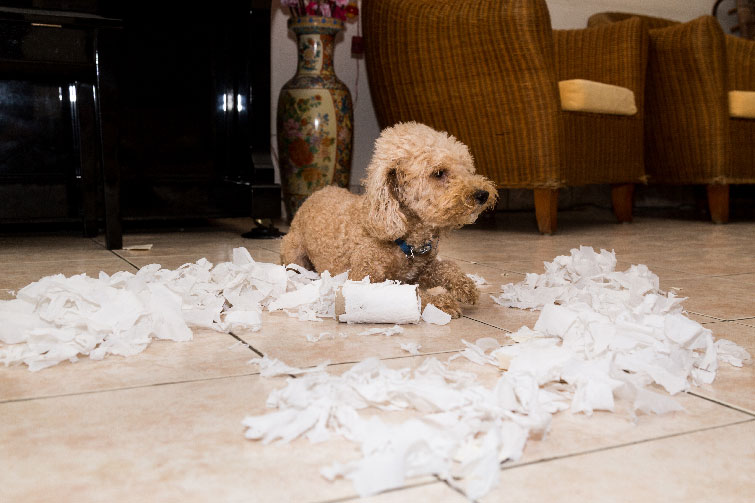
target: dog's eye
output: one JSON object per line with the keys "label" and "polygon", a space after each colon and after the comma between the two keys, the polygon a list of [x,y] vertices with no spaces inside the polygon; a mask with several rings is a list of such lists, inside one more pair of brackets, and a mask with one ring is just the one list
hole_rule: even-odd
{"label": "dog's eye", "polygon": [[441,179],[445,177],[447,173],[446,170],[442,169],[437,169],[439,170],[435,170],[432,174],[433,177],[437,179]]}

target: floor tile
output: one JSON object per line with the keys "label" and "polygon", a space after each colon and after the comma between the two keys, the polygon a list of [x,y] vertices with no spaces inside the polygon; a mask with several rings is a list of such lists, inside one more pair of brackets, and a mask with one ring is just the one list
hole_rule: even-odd
{"label": "floor tile", "polygon": [[690,248],[673,253],[666,251],[652,251],[644,250],[627,253],[622,259],[646,264],[652,271],[654,267],[661,268],[665,267],[690,273],[706,275],[716,275],[740,273],[750,273],[755,272],[755,253],[752,253],[752,244],[738,246],[731,248]]}
{"label": "floor tile", "polygon": [[[393,358],[409,355],[407,351],[401,348],[401,344],[420,343],[419,354],[425,354],[460,350],[464,348],[463,339],[472,342],[483,337],[493,337],[503,343],[508,332],[464,317],[453,320],[447,325],[441,326],[421,322],[416,325],[402,325],[403,332],[392,336],[378,335],[358,335],[362,332],[375,328],[387,329],[393,325],[357,324],[339,323],[332,319],[326,319],[321,322],[303,322],[279,312],[273,313],[264,312],[260,331],[236,330],[232,332],[264,355],[279,359],[293,366],[302,367],[313,366],[327,360],[334,364],[360,361],[366,357]],[[318,336],[325,334],[318,342],[307,342],[307,335]]]}
{"label": "floor tile", "polygon": [[179,342],[157,340],[148,345],[142,353],[128,357],[109,355],[104,360],[92,360],[85,356],[80,356],[78,361],[73,363],[66,361],[55,366],[31,373],[24,364],[0,369],[3,384],[0,388],[0,401],[24,399],[100,391],[158,384],[251,374],[256,373],[257,369],[248,363],[256,354],[230,335],[206,329],[195,329],[193,341]]}
{"label": "floor tile", "polygon": [[684,308],[690,311],[725,320],[731,320],[747,318],[755,316],[755,302],[753,302],[753,290],[751,285],[730,280],[726,278],[704,276],[706,277],[678,279],[673,282],[678,289],[677,296],[686,298],[683,304]]}
{"label": "floor tile", "polygon": [[597,411],[591,416],[564,411],[554,416],[549,433],[542,439],[530,439],[519,464],[543,460],[631,443],[700,429],[730,424],[753,417],[747,414],[689,394],[680,394],[674,397],[685,410],[661,415],[639,415],[635,423],[631,415],[628,402],[617,400],[615,412]]}
{"label": "floor tile", "polygon": [[[132,264],[138,267],[143,267],[150,264],[157,263],[167,269],[175,269],[187,263],[196,263],[199,259],[204,258],[215,265],[219,263],[232,261],[232,247],[224,250],[216,250],[211,253],[203,253],[199,252],[174,255],[158,255],[157,252],[152,253],[148,252],[132,252],[127,255],[122,251],[117,252]],[[260,262],[279,263],[279,254],[268,250],[255,248],[247,248],[250,254],[254,260]]]}
{"label": "floor tile", "polygon": [[686,503],[693,501],[740,502],[755,490],[752,474],[755,470],[755,420],[744,423],[722,427],[576,456],[503,469],[497,489],[480,500],[484,503],[502,501],[512,502],[557,501],[565,503],[592,501],[615,502],[657,501]]}
{"label": "floor tile", "polygon": [[62,260],[20,263],[16,266],[0,268],[0,287],[16,291],[33,282],[50,275],[63,274],[67,277],[83,273],[95,278],[103,271],[110,274],[126,270],[135,272],[135,268],[120,258],[110,253],[109,257],[98,259],[81,258],[72,260]]}
{"label": "floor tile", "polygon": [[39,262],[54,262],[64,260],[106,260],[114,255],[102,245],[89,238],[82,237],[78,235],[62,234],[36,236],[30,235],[0,235],[0,266],[5,267],[16,263]]}
{"label": "floor tile", "polygon": [[523,326],[527,326],[533,328],[540,315],[540,311],[535,311],[515,308],[503,307],[493,301],[491,295],[500,295],[500,292],[482,293],[480,299],[475,306],[471,306],[465,309],[463,316],[497,327],[504,329],[510,332],[515,332]]}
{"label": "floor tile", "polygon": [[[266,445],[244,439],[241,421],[245,415],[265,413],[268,393],[285,385],[286,377],[263,379],[248,361],[257,355],[231,335],[198,330],[192,342],[155,341],[140,355],[92,361],[85,357],[34,373],[21,366],[0,369],[0,459],[12,461],[0,471],[0,501],[70,501],[356,501],[357,495],[349,481],[326,482],[319,474],[320,467],[360,456],[355,444],[337,439],[316,445],[301,439],[286,445]],[[311,366],[330,359],[329,373],[344,372],[352,363],[374,355],[393,367],[418,366],[428,354],[445,362],[464,347],[462,341],[494,336],[501,343],[511,342],[507,333],[535,323],[540,313],[500,307],[490,299],[504,283],[521,281],[526,273],[543,273],[543,263],[582,245],[616,251],[618,271],[642,262],[660,277],[661,288],[686,298],[688,316],[713,330],[714,336],[733,340],[755,354],[755,306],[751,290],[755,280],[755,224],[746,220],[718,226],[707,221],[637,215],[632,224],[618,225],[609,209],[589,207],[559,212],[559,231],[550,237],[538,234],[533,211],[499,213],[493,223],[478,224],[450,233],[441,241],[440,256],[456,260],[463,272],[478,274],[487,280],[477,305],[464,307],[462,318],[441,327],[422,323],[391,337],[358,334],[377,325],[346,325],[333,321],[301,322],[282,313],[264,313],[260,332],[237,331],[254,349],[294,366]],[[499,488],[482,501],[739,501],[755,489],[755,423],[749,421],[755,414],[755,365],[734,368],[722,362],[716,381],[676,397],[687,411],[660,416],[640,415],[634,421],[627,404],[618,399],[615,413],[597,412],[590,417],[565,411],[555,415],[546,437],[530,439],[520,462],[503,464]],[[11,299],[14,291],[45,275],[130,271],[153,262],[170,269],[205,257],[214,263],[230,260],[233,247],[245,246],[256,260],[277,263],[281,240],[249,240],[240,236],[254,225],[251,219],[214,219],[201,226],[126,230],[124,245],[153,243],[151,251],[104,250],[104,236],[92,240],[64,232],[44,236],[0,235],[0,300]],[[431,476],[366,501],[463,501],[462,495]],[[455,358],[449,367],[477,374],[479,383],[492,387],[501,375],[498,369]],[[399,345],[409,342],[419,343],[422,357],[413,357]],[[316,342],[307,342],[305,335],[331,334]],[[400,418],[412,412],[386,412]],[[276,222],[283,232],[289,226]]]}
{"label": "floor tile", "polygon": [[48,502],[54,496],[55,501],[181,501],[185,502],[320,501],[357,496],[350,481],[338,480],[331,483],[320,476],[319,469],[337,460],[346,461],[360,456],[351,443],[337,439],[314,445],[303,439],[287,444],[264,445],[244,438],[241,422],[246,415],[266,413],[265,400],[271,390],[284,384],[284,379],[267,380],[256,376],[247,376],[0,404],[0,458],[6,461],[0,479],[0,501]]}
{"label": "floor tile", "polygon": [[725,362],[720,362],[715,381],[709,385],[705,385],[693,389],[694,393],[748,412],[755,415],[755,328],[734,322],[717,322],[704,325],[712,330],[715,340],[720,338],[730,340],[741,346],[749,352],[752,358],[749,363],[745,363],[741,368],[734,367]]}
{"label": "floor tile", "polygon": [[746,274],[735,274],[723,276],[728,280],[746,283],[751,285],[755,285],[755,273],[750,273]]}
{"label": "floor tile", "polygon": [[456,503],[462,503],[470,501],[442,481],[434,482],[382,493],[371,497],[345,500],[352,503],[415,503],[419,502]]}

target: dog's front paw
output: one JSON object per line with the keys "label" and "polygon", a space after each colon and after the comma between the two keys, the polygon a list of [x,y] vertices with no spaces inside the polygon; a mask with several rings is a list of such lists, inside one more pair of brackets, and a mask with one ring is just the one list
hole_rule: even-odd
{"label": "dog's front paw", "polygon": [[448,293],[444,293],[438,294],[426,294],[422,295],[422,305],[423,309],[428,304],[432,304],[439,309],[450,315],[455,319],[461,317],[462,311],[456,299]]}
{"label": "dog's front paw", "polygon": [[467,304],[475,304],[479,299],[479,289],[473,280],[466,276],[462,276],[458,280],[451,288],[451,291],[454,297],[460,302]]}

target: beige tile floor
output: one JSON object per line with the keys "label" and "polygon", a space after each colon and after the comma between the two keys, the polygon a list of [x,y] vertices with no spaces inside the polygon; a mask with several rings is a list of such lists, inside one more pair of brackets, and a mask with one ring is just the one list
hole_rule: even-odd
{"label": "beige tile floor", "polygon": [[[416,366],[425,356],[409,357],[396,338],[355,336],[366,327],[341,326],[334,322],[304,323],[278,313],[265,315],[261,332],[216,333],[199,329],[190,343],[155,342],[138,356],[63,364],[34,374],[21,367],[0,368],[0,502],[70,501],[331,502],[358,498],[348,481],[328,482],[319,476],[319,468],[335,460],[344,461],[358,457],[356,447],[341,439],[315,445],[300,439],[288,445],[266,445],[244,440],[241,421],[245,415],[263,413],[268,392],[284,385],[285,379],[262,379],[247,360],[263,353],[297,366],[312,366],[328,358],[335,372],[368,356],[376,356],[396,366]],[[613,414],[598,412],[591,417],[561,413],[554,418],[550,435],[528,443],[522,460],[501,466],[499,487],[481,501],[749,501],[755,493],[755,372],[751,364],[740,370],[724,366],[714,384],[698,388],[678,398],[687,412],[630,420],[625,404]],[[442,245],[441,254],[457,261],[466,272],[481,274],[491,284],[482,291],[493,294],[501,283],[520,281],[526,272],[542,272],[542,263],[581,245],[615,250],[621,267],[643,262],[660,276],[662,289],[677,288],[691,317],[711,328],[716,336],[731,339],[755,353],[755,221],[716,226],[703,221],[639,217],[630,225],[615,225],[609,212],[589,209],[560,213],[560,232],[552,237],[535,234],[531,213],[500,213],[495,225],[470,227],[452,234]],[[106,251],[101,238],[85,239],[72,234],[0,236],[0,300],[12,298],[12,292],[45,275],[130,271],[153,262],[171,268],[204,257],[213,262],[229,260],[233,247],[246,246],[257,261],[278,261],[279,241],[249,241],[238,235],[251,227],[248,219],[211,221],[207,226],[176,231],[131,232],[125,236],[125,245],[153,243],[152,251]],[[534,323],[538,314],[499,307],[484,293],[478,306],[466,308],[464,317],[444,327],[410,326],[399,338],[421,343],[421,353],[446,358],[463,347],[461,341],[490,336],[504,342],[508,332]],[[367,499],[375,502],[464,501],[464,497],[441,481],[428,477],[409,481],[405,487]],[[453,365],[478,373],[481,380],[493,382],[498,371],[455,360]],[[308,343],[305,333],[345,332],[349,337]]]}

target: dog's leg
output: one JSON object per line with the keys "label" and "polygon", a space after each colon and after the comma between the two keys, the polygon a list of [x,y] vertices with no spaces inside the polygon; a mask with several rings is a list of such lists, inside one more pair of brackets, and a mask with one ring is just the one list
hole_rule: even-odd
{"label": "dog's leg", "polygon": [[421,301],[421,306],[423,310],[427,304],[433,304],[434,306],[452,316],[452,318],[457,318],[461,317],[462,311],[457,300],[450,293],[446,291],[435,293],[419,287],[419,293]]}
{"label": "dog's leg", "polygon": [[479,292],[477,287],[473,281],[463,273],[459,267],[453,262],[442,260],[435,260],[424,270],[419,282],[421,288],[427,290],[439,286],[444,288],[452,298],[462,303],[469,304],[475,304],[479,297]]}
{"label": "dog's leg", "polygon": [[314,270],[314,266],[309,259],[300,238],[299,234],[295,231],[291,231],[283,237],[280,248],[281,264],[285,266],[289,264],[296,264],[308,270]]}

